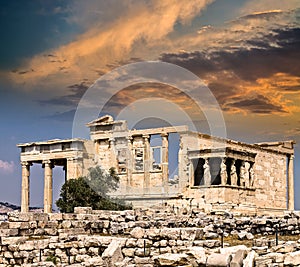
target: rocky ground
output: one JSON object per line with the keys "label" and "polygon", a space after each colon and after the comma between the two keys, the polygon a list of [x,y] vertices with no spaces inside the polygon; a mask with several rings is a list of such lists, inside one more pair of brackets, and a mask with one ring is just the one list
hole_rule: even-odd
{"label": "rocky ground", "polygon": [[136,267],[147,266],[232,266],[300,266],[300,212],[287,212],[281,216],[272,216],[250,217],[221,212],[210,215],[204,213],[199,209],[188,210],[184,209],[175,211],[170,208],[162,209],[141,209],[130,211],[113,212],[103,211],[92,211],[86,208],[77,208],[75,214],[54,214],[22,213],[14,212],[9,214],[8,221],[0,223],[0,267],[17,266],[95,266]]}

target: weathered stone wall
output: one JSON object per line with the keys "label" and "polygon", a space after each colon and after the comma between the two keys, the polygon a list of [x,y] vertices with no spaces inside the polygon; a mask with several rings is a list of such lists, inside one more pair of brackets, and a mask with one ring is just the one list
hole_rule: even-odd
{"label": "weathered stone wall", "polygon": [[[213,207],[219,205],[220,209],[224,204],[227,208],[231,205],[235,206],[245,206],[241,208],[250,212],[256,208],[263,210],[287,210],[287,197],[286,193],[287,183],[287,163],[285,154],[274,151],[270,151],[263,149],[258,146],[254,146],[232,141],[223,140],[196,133],[191,133],[181,134],[181,140],[180,163],[181,168],[180,177],[182,185],[187,184],[188,188],[184,192],[184,196],[202,204],[212,204]],[[254,170],[254,183],[252,187],[234,186],[225,186],[221,188],[201,188],[201,186],[197,188],[193,188],[193,170],[191,162],[188,157],[188,150],[197,150],[217,148],[221,148],[229,147],[238,151],[256,154],[253,166]]]}
{"label": "weathered stone wall", "polygon": [[[300,212],[288,213],[279,217],[241,217],[226,213],[211,215],[207,215],[198,209],[186,210],[169,208],[165,210],[141,209],[129,211],[93,211],[86,209],[78,208],[74,214],[10,213],[8,221],[0,222],[0,266],[23,266],[43,261],[48,257],[54,255],[60,263],[68,264],[85,262],[103,258],[103,253],[113,240],[121,250],[121,254],[127,261],[136,264],[131,266],[161,266],[158,257],[167,253],[177,254],[187,250],[203,248],[206,254],[204,263],[207,264],[208,258],[221,248],[221,236],[236,235],[241,239],[252,239],[258,234],[266,236],[275,234],[277,228],[280,235],[288,234],[299,235],[300,231]],[[257,249],[256,259],[270,261],[270,257],[260,258],[260,255],[267,254],[269,248]],[[299,245],[293,243],[288,250],[281,249],[293,253],[300,249]],[[264,246],[269,243],[255,240],[254,245]],[[189,266],[206,266],[204,265],[185,265]],[[83,265],[87,266],[103,266],[101,265]],[[177,265],[164,265],[168,266],[179,266]]]}

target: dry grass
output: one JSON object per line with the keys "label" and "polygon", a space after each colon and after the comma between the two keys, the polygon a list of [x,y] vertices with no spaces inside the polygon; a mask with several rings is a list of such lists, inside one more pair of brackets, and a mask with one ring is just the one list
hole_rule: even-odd
{"label": "dry grass", "polygon": [[[245,245],[248,247],[252,247],[255,239],[265,238],[267,240],[274,240],[276,239],[275,235],[264,236],[260,235],[255,235],[253,240],[239,240],[238,236],[236,235],[230,235],[226,237],[224,237],[224,243],[228,243],[231,246],[241,245]],[[300,235],[279,235],[278,238],[279,243],[281,241],[287,242],[288,241],[297,241],[300,239]]]}

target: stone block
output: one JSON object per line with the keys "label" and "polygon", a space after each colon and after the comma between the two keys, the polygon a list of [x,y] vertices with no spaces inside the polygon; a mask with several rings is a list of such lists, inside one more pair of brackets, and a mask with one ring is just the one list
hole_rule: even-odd
{"label": "stone block", "polygon": [[147,229],[146,228],[145,233],[147,237],[148,238],[152,240],[158,240],[160,237],[160,229],[154,228],[150,228],[152,229]]}
{"label": "stone block", "polygon": [[235,254],[238,250],[242,250],[246,251],[250,250],[244,245],[236,245],[238,246],[234,246],[225,248],[220,248],[220,254],[230,255]]}
{"label": "stone block", "polygon": [[154,257],[154,262],[156,265],[157,266],[176,266],[185,265],[189,263],[188,255],[184,253],[177,254],[167,253],[165,254],[164,254]]}
{"label": "stone block", "polygon": [[113,240],[109,245],[105,251],[103,252],[102,257],[107,266],[113,266],[113,264],[119,262],[123,260],[123,257],[122,252],[120,247],[120,243],[116,240]]}
{"label": "stone block", "polygon": [[21,252],[23,250],[30,251],[35,249],[35,246],[34,241],[26,241],[26,242],[22,244],[20,244],[19,248]]}
{"label": "stone block", "polygon": [[207,258],[206,254],[206,250],[204,248],[200,247],[188,247],[185,253],[188,255],[192,256],[196,261],[199,266],[207,264],[206,263]]}
{"label": "stone block", "polygon": [[92,214],[92,208],[90,207],[75,207],[74,209],[74,213],[77,214]]}
{"label": "stone block", "polygon": [[269,253],[266,255],[269,259],[270,257],[274,263],[283,263],[284,261],[284,257],[285,255],[281,253],[276,253],[272,252],[274,253]]}
{"label": "stone block", "polygon": [[271,250],[272,252],[283,253],[287,253],[294,252],[296,248],[296,243],[294,244],[285,244],[272,247]]}
{"label": "stone block", "polygon": [[145,230],[140,227],[137,227],[133,229],[130,233],[130,234],[133,238],[140,239],[144,237],[145,231]]}
{"label": "stone block", "polygon": [[291,266],[299,266],[300,264],[300,251],[295,251],[297,252],[292,252],[287,254],[284,260],[284,265]]}
{"label": "stone block", "polygon": [[232,256],[229,254],[225,254],[213,253],[208,256],[206,266],[211,267],[225,267],[229,266],[230,263],[232,259]]}
{"label": "stone block", "polygon": [[2,237],[1,240],[2,241],[1,244],[4,245],[17,244],[21,244],[27,242],[25,241],[29,239],[26,237]]}
{"label": "stone block", "polygon": [[133,248],[124,248],[122,249],[122,253],[123,253],[125,257],[134,257],[135,251],[137,249]]}
{"label": "stone block", "polygon": [[11,222],[27,222],[31,220],[32,220],[32,215],[34,214],[30,213],[26,213],[14,212],[8,212],[8,221]]}
{"label": "stone block", "polygon": [[243,261],[246,255],[247,255],[247,251],[245,250],[238,250],[234,255],[230,264],[230,267],[242,267],[243,263]]}
{"label": "stone block", "polygon": [[0,237],[10,237],[17,236],[19,232],[18,229],[14,228],[16,229],[0,229]]}
{"label": "stone block", "polygon": [[49,216],[49,220],[52,221],[59,221],[63,220],[63,214],[61,213],[49,213],[48,216]]}

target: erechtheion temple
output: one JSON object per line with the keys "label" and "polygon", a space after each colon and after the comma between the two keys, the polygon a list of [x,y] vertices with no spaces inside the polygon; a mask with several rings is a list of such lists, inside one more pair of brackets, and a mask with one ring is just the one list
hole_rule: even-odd
{"label": "erechtheion temple", "polygon": [[[294,179],[293,174],[294,142],[290,141],[249,144],[228,140],[190,131],[187,126],[166,127],[138,130],[134,129],[128,130],[127,122],[122,120],[116,121],[110,116],[106,115],[87,124],[90,129],[90,140],[79,139],[53,140],[20,144],[22,169],[22,188],[21,211],[26,213],[29,209],[29,190],[30,168],[31,164],[42,164],[44,171],[44,213],[52,212],[52,169],[56,166],[63,166],[65,171],[65,179],[73,179],[87,174],[90,167],[99,165],[104,169],[115,168],[120,178],[119,190],[113,193],[137,206],[144,206],[165,203],[176,206],[189,205],[197,206],[206,210],[238,210],[250,213],[277,212],[294,209]],[[178,135],[178,150],[170,148],[170,137],[173,133]],[[176,175],[170,176],[170,165],[177,167]],[[176,153],[176,160],[170,161],[170,153]],[[155,144],[152,140],[154,136],[159,141]]]}

